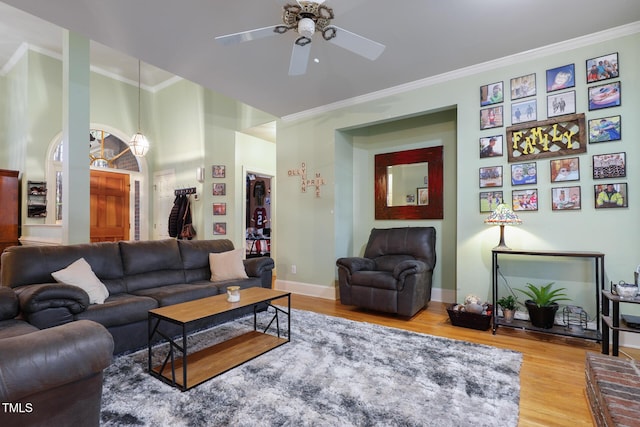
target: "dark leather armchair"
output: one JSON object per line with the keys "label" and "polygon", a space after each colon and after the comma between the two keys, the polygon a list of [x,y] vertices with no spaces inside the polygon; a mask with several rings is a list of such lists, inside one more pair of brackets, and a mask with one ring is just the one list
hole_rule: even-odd
{"label": "dark leather armchair", "polygon": [[434,227],[403,227],[405,228],[372,229],[363,257],[345,257],[337,260],[341,304],[358,306],[363,308],[411,317],[427,305],[431,298],[432,274],[436,260],[435,246],[436,232]]}

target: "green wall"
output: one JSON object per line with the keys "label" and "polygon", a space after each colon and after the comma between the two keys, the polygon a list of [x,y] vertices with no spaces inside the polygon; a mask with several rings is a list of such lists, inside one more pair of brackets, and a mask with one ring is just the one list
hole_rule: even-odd
{"label": "green wall", "polygon": [[[491,250],[498,242],[498,229],[482,223],[487,215],[479,211],[479,167],[502,166],[507,176],[502,191],[510,200],[512,188],[508,179],[510,167],[506,157],[479,159],[479,137],[505,133],[505,127],[481,131],[479,127],[479,87],[498,81],[505,82],[505,110],[510,112],[509,79],[536,72],[538,120],[546,119],[545,73],[547,69],[574,63],[576,71],[576,104],[578,113],[585,113],[587,119],[620,114],[623,119],[623,141],[588,145],[586,153],[580,154],[582,201],[581,211],[552,211],[550,174],[548,158],[537,160],[539,211],[521,213],[523,226],[506,228],[507,244],[514,248],[600,251],[606,254],[606,280],[633,280],[633,272],[640,261],[634,248],[640,240],[640,228],[637,224],[640,211],[640,202],[633,196],[640,171],[635,165],[640,157],[640,125],[636,118],[639,110],[640,35],[632,28],[629,35],[603,35],[598,39],[582,39],[430,79],[393,95],[313,116],[301,114],[283,119],[279,126],[277,147],[278,165],[278,223],[283,222],[287,227],[278,227],[278,277],[288,281],[332,287],[336,276],[335,260],[342,255],[360,255],[369,230],[375,226],[416,225],[416,221],[389,221],[381,224],[373,219],[373,170],[371,153],[403,149],[412,145],[395,144],[394,139],[356,137],[353,130],[388,126],[413,116],[430,117],[444,110],[455,110],[454,147],[445,146],[445,173],[455,186],[445,189],[445,200],[456,199],[439,226],[445,228],[439,235],[442,246],[436,268],[444,273],[453,265],[456,273],[437,280],[434,287],[456,289],[455,299],[461,301],[469,292],[489,299],[491,275]],[[626,178],[610,180],[629,183],[629,208],[595,210],[593,186],[602,182],[592,178],[591,155],[620,151],[627,152],[628,174]],[[588,111],[585,60],[618,51],[621,65],[622,106],[598,111]],[[568,285],[577,303],[593,298],[594,289],[573,284],[591,280],[591,267],[582,265],[546,264],[532,268],[521,266],[509,267],[510,285],[521,288],[528,279],[540,283],[554,280],[560,285]],[[318,172],[327,180],[319,199],[308,193],[301,194],[298,180],[286,174],[290,169],[298,167],[304,161],[310,174]],[[429,129],[415,125],[423,140],[416,139],[417,146],[426,146],[438,137]],[[297,275],[289,273],[292,264],[297,265]],[[448,162],[449,155],[455,157],[455,167]],[[455,224],[451,230],[444,225],[450,221]]]}

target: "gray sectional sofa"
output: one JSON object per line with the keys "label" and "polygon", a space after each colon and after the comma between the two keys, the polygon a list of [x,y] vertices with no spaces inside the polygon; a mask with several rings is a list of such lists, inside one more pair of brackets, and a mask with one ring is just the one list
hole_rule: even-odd
{"label": "gray sectional sofa", "polygon": [[[28,323],[40,329],[50,328],[79,320],[92,320],[106,327],[114,338],[114,355],[146,347],[148,339],[147,310],[159,307],[225,293],[227,286],[237,285],[243,288],[258,286],[271,288],[273,260],[267,257],[242,260],[247,277],[243,278],[212,282],[208,254],[234,250],[231,240],[179,240],[170,239],[155,241],[127,241],[55,246],[19,246],[7,248],[1,255],[0,285],[12,288],[18,296],[21,315]],[[102,304],[90,304],[87,292],[76,286],[56,282],[51,273],[64,269],[81,258],[85,258],[97,278],[107,287],[109,295]],[[216,318],[217,324],[243,313],[234,311],[228,318]],[[204,322],[192,327],[199,328],[210,325]],[[175,335],[179,331],[168,329],[165,333]]]}

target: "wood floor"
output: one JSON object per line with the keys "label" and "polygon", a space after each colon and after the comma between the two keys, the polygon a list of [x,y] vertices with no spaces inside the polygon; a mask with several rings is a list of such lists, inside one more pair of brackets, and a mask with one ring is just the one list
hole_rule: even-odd
{"label": "wood floor", "polygon": [[[507,328],[499,329],[495,336],[491,331],[480,331],[454,326],[450,324],[444,303],[430,302],[428,309],[422,311],[409,320],[342,305],[339,301],[335,301],[293,294],[291,302],[293,308],[301,309],[354,320],[374,323],[439,336],[516,350],[524,354],[520,378],[521,383],[519,426],[592,426],[593,424],[585,395],[585,356],[587,352],[600,352],[600,344],[573,338],[566,338]],[[622,349],[626,354],[636,359],[640,358],[640,350]],[[493,385],[491,378],[487,378],[487,387],[499,387],[498,383]],[[495,427],[501,427],[498,419]]]}

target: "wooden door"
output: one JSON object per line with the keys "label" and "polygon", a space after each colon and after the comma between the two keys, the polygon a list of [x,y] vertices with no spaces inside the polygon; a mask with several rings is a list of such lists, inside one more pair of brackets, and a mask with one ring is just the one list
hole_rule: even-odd
{"label": "wooden door", "polygon": [[92,170],[90,182],[90,242],[129,240],[130,221],[129,199],[130,186],[129,182],[130,176],[126,174],[108,172]]}

